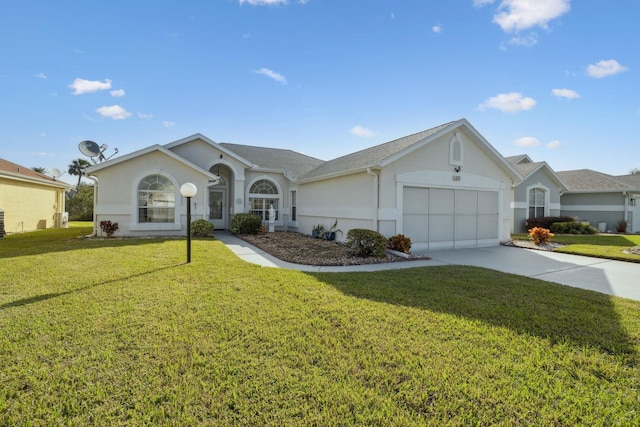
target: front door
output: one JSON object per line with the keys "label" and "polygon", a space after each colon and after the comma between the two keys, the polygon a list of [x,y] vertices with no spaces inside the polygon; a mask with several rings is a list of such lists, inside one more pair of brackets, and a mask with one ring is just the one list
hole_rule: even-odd
{"label": "front door", "polygon": [[209,219],[214,225],[215,229],[226,229],[226,221],[227,217],[226,212],[226,190],[222,189],[211,189],[209,197]]}

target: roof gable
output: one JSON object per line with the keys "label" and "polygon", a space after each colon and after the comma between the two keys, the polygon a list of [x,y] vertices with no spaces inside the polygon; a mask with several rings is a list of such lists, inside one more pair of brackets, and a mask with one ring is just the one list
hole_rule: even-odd
{"label": "roof gable", "polygon": [[14,179],[41,183],[46,185],[70,189],[71,185],[57,180],[46,175],[36,172],[30,168],[25,167],[1,158],[0,159],[0,175],[10,179]]}
{"label": "roof gable", "polygon": [[252,146],[227,143],[220,143],[219,145],[251,162],[254,169],[259,169],[285,171],[297,178],[325,163],[324,161],[318,159],[292,150]]}
{"label": "roof gable", "polygon": [[252,167],[253,166],[252,162],[248,159],[241,156],[234,152],[229,150],[224,144],[220,144],[199,133],[197,133],[192,135],[170,143],[164,145],[164,147],[170,150],[179,146],[191,143],[195,141],[202,141],[211,146],[216,148],[224,153],[230,157],[233,158],[248,167]]}
{"label": "roof gable", "polygon": [[[537,172],[543,169],[547,175],[556,183],[561,191],[564,191],[568,189],[567,185],[557,173],[545,162],[528,162],[523,162],[514,164],[514,167],[521,173],[525,180],[532,176]],[[525,157],[530,160],[528,156]]]}

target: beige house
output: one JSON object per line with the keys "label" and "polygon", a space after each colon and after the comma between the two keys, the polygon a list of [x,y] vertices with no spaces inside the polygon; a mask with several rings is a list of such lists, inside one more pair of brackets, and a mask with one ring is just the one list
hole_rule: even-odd
{"label": "beige house", "polygon": [[0,158],[0,214],[3,218],[3,230],[8,234],[50,228],[65,227],[68,217],[65,212],[65,192],[72,186],[67,184],[6,160]]}
{"label": "beige house", "polygon": [[103,220],[119,222],[119,235],[184,235],[186,226],[186,202],[178,191],[183,183],[192,182],[199,191],[192,200],[192,219],[207,219],[219,229],[228,229],[233,214],[251,211],[267,221],[269,208],[274,206],[276,228],[310,234],[315,224],[331,225],[336,219],[342,232],[336,238],[343,239],[351,228],[371,228],[388,237],[400,233],[410,237],[416,249],[429,249],[494,245],[509,239],[513,219],[511,207],[514,186],[523,178],[516,168],[506,161],[467,120],[462,119],[325,162],[294,151],[215,142],[200,133],[165,145],[156,145],[88,167],[86,174],[96,180],[95,205],[96,232],[100,234],[97,224]]}

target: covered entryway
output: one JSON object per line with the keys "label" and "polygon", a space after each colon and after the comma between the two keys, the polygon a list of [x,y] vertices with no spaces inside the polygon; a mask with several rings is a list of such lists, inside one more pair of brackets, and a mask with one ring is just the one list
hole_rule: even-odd
{"label": "covered entryway", "polygon": [[411,238],[414,249],[430,250],[437,249],[485,246],[497,245],[499,241],[499,193],[495,191],[464,189],[433,188],[411,187],[405,186],[403,190],[403,234]]}
{"label": "covered entryway", "polygon": [[232,180],[232,172],[226,165],[218,164],[210,168],[210,172],[214,173],[219,177],[218,181],[209,186],[209,195],[208,202],[209,206],[208,213],[208,220],[213,224],[215,229],[227,229],[229,225],[230,208],[232,205],[230,197],[232,190],[230,187]]}

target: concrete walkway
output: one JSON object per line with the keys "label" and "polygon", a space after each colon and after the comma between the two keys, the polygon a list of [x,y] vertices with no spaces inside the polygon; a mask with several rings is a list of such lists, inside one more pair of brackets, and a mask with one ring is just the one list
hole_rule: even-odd
{"label": "concrete walkway", "polygon": [[356,271],[363,272],[445,265],[471,265],[548,281],[640,301],[640,264],[558,253],[502,246],[479,248],[442,250],[425,252],[432,259],[401,262],[348,266],[315,266],[296,264],[280,260],[227,232],[216,232],[216,237],[240,258],[248,262],[268,267],[291,269],[309,272],[349,272]]}

